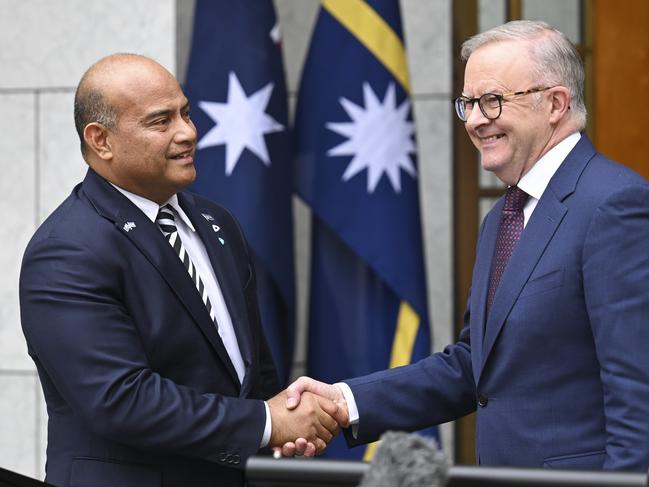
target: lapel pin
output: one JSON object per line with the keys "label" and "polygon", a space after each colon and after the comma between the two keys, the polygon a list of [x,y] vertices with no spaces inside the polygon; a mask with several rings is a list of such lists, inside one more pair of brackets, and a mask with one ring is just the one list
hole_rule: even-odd
{"label": "lapel pin", "polygon": [[124,224],[123,229],[126,233],[130,232],[132,229],[136,228],[136,224],[134,222],[130,221]]}
{"label": "lapel pin", "polygon": [[202,216],[208,221],[214,221],[214,217],[212,215],[205,213],[201,213]]}

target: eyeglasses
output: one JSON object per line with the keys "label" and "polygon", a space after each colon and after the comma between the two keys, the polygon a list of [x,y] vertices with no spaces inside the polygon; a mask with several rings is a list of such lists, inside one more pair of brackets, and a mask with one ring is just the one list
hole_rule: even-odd
{"label": "eyeglasses", "polygon": [[459,118],[462,122],[466,122],[470,113],[476,101],[483,115],[490,120],[495,120],[502,114],[502,104],[510,98],[527,95],[533,93],[545,91],[553,87],[537,87],[524,91],[512,92],[500,94],[490,93],[486,93],[476,98],[471,98],[463,96],[458,97],[453,100],[456,113]]}

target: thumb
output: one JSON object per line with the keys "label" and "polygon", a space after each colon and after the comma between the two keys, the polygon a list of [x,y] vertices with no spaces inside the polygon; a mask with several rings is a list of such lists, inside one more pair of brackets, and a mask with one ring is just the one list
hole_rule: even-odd
{"label": "thumb", "polygon": [[286,405],[287,409],[293,409],[297,407],[300,403],[301,395],[306,389],[305,381],[309,378],[301,377],[294,382],[286,389],[287,397]]}
{"label": "thumb", "polygon": [[349,419],[349,412],[347,402],[343,400],[337,400],[333,402],[337,405],[337,411],[333,416],[335,420],[339,423],[339,425],[345,428],[350,426]]}

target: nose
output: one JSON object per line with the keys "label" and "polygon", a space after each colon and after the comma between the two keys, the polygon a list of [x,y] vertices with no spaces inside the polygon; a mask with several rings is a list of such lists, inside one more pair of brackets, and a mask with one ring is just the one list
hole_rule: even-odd
{"label": "nose", "polygon": [[465,127],[467,131],[476,129],[482,125],[487,124],[491,121],[485,117],[477,102],[468,113],[467,121],[465,123]]}
{"label": "nose", "polygon": [[193,123],[190,118],[179,117],[179,121],[177,127],[174,138],[176,143],[188,143],[194,144],[196,140],[197,136],[197,132],[195,127]]}

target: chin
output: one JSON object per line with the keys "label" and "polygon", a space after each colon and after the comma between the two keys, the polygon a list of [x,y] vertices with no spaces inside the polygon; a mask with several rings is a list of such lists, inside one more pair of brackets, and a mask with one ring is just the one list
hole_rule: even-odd
{"label": "chin", "polygon": [[481,160],[481,166],[483,170],[495,173],[502,169],[504,164],[500,161],[492,158],[484,158],[484,156]]}
{"label": "chin", "polygon": [[179,178],[187,182],[185,184],[189,184],[193,183],[197,176],[197,173],[195,168],[192,164],[191,166],[185,168]]}

